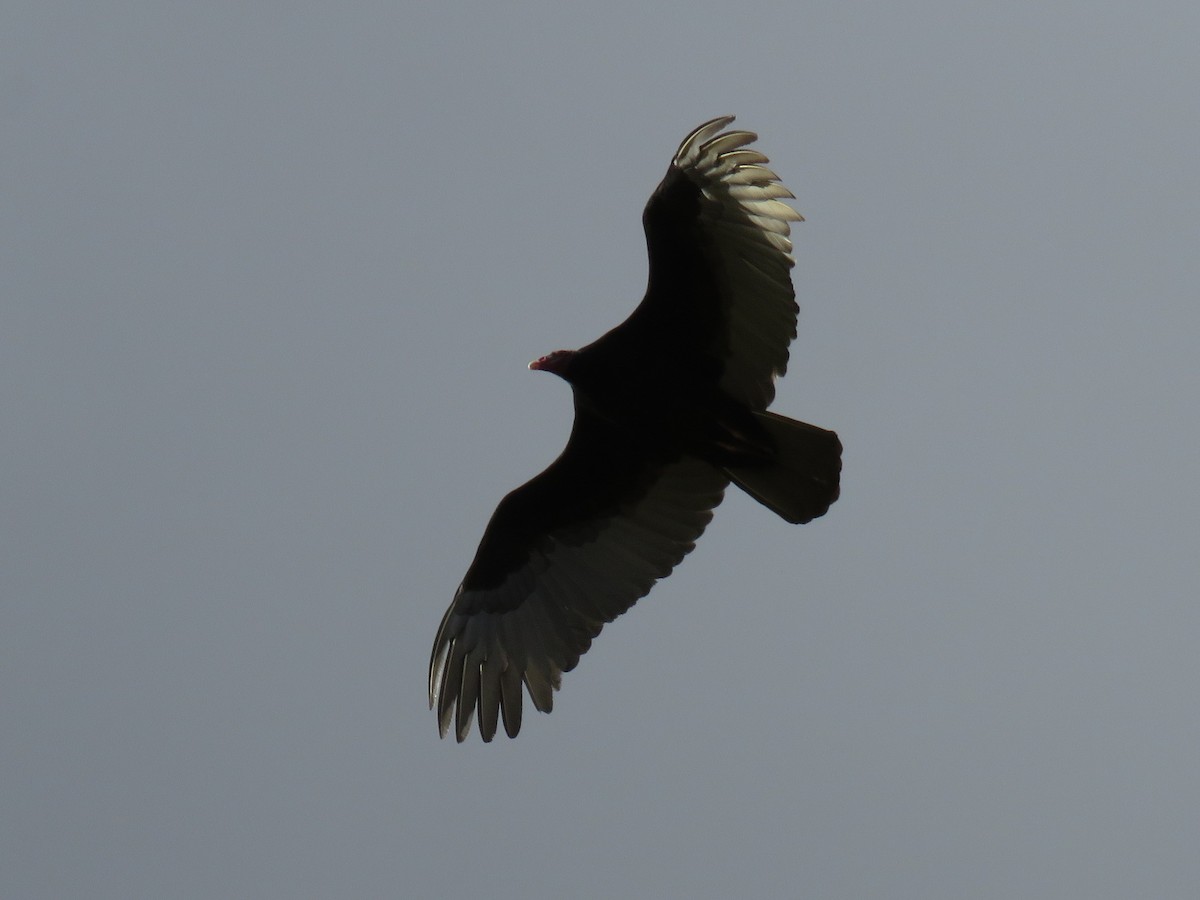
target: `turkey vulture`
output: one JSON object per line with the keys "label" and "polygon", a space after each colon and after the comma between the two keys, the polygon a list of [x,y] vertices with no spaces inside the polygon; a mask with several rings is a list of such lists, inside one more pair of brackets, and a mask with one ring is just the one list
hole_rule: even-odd
{"label": "turkey vulture", "polygon": [[692,550],[730,481],[787,521],[802,524],[822,515],[838,497],[841,445],[835,433],[766,411],[774,396],[774,378],[785,372],[798,315],[789,269],[793,266],[789,223],[803,218],[778,198],[793,198],[751,144],[755,133],[724,130],[734,119],[731,115],[706,122],[685,138],[642,214],[650,261],[646,296],[625,322],[578,351],[560,350],[529,363],[529,369],[556,373],[573,387],[575,418],[566,448],[546,470],[501,500],[436,635],[429,671],[429,699],[444,738],[453,721],[458,742],[464,741],[476,712],[483,741],[492,740],[500,718],[510,738],[521,729],[523,685],[537,710],[549,713],[563,673],[574,668],[604,625],[629,609]]}

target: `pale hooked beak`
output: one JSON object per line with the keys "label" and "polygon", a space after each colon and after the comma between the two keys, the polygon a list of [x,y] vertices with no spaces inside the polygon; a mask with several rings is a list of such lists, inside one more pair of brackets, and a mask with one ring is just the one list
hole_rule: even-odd
{"label": "pale hooked beak", "polygon": [[574,351],[558,350],[539,358],[529,363],[528,368],[535,371],[548,371],[563,377],[565,369],[574,355]]}

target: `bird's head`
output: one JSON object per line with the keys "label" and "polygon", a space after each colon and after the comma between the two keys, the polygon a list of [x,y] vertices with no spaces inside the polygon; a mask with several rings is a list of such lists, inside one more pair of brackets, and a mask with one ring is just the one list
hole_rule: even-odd
{"label": "bird's head", "polygon": [[563,378],[569,380],[568,371],[577,351],[571,350],[558,350],[539,358],[529,363],[528,369],[538,371],[548,371],[558,375]]}

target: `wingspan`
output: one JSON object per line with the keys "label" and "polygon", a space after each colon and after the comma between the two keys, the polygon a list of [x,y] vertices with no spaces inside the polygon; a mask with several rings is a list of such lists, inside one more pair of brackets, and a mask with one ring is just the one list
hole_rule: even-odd
{"label": "wingspan", "polygon": [[501,717],[508,736],[515,736],[521,726],[523,685],[538,711],[549,712],[563,672],[571,670],[603,627],[634,604],[690,552],[722,498],[729,477],[707,463],[692,458],[647,462],[644,449],[622,448],[618,434],[599,439],[596,424],[580,426],[580,419],[562,456],[546,471],[505,498],[490,521],[477,555],[439,627],[430,664],[429,696],[444,737],[453,721],[457,740],[464,741],[476,710],[483,740],[492,740]]}
{"label": "wingspan", "polygon": [[[790,223],[802,217],[779,199],[793,197],[750,145],[757,137],[748,131],[723,131],[734,119],[726,116],[704,124],[685,139],[643,214],[651,270],[645,299],[627,320],[587,347],[538,362],[571,383],[576,401],[576,422],[566,449],[547,470],[502,500],[439,629],[429,667],[429,699],[444,737],[452,724],[461,743],[477,716],[484,741],[493,739],[501,719],[510,737],[520,730],[524,692],[539,711],[549,712],[563,673],[573,668],[605,625],[628,609],[692,550],[731,480],[789,521],[802,522],[822,514],[837,495],[840,446],[834,434],[763,412],[774,397],[774,379],[785,372],[799,314],[791,282]],[[731,427],[758,423],[773,439],[775,458],[729,459],[715,451],[734,451],[714,442]]]}
{"label": "wingspan", "polygon": [[768,157],[746,146],[758,138],[752,131],[721,131],[734,120],[732,116],[712,120],[697,128],[682,142],[667,173],[649,201],[643,216],[650,262],[649,282],[645,299],[626,324],[635,329],[642,323],[678,322],[678,334],[719,359],[721,389],[756,411],[765,409],[774,398],[774,379],[786,371],[789,344],[795,338],[798,310],[790,277],[793,261],[789,223],[803,217],[780,199],[794,196],[764,164]]}

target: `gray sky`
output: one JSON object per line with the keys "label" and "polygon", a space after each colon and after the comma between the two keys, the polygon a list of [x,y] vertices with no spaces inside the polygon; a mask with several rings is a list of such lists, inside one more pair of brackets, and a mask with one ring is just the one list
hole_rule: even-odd
{"label": "gray sky", "polygon": [[[1194,2],[589,4],[65,4],[9,2],[0,34],[0,386],[5,534],[0,550],[0,892],[13,898],[502,897],[1192,898],[1200,894],[1200,602],[1200,427],[1197,422],[1200,255],[1200,8]],[[626,316],[645,287],[640,210],[686,131],[727,112],[754,131],[809,220],[796,229],[801,330],[775,409],[839,431],[846,448],[843,497],[824,520],[796,529],[732,493],[691,558],[601,638],[563,685],[553,716],[530,716],[518,741],[442,743],[425,702],[425,670],[434,631],[497,500],[556,456],[571,424],[567,386],[524,369],[531,357],[591,340]]]}

